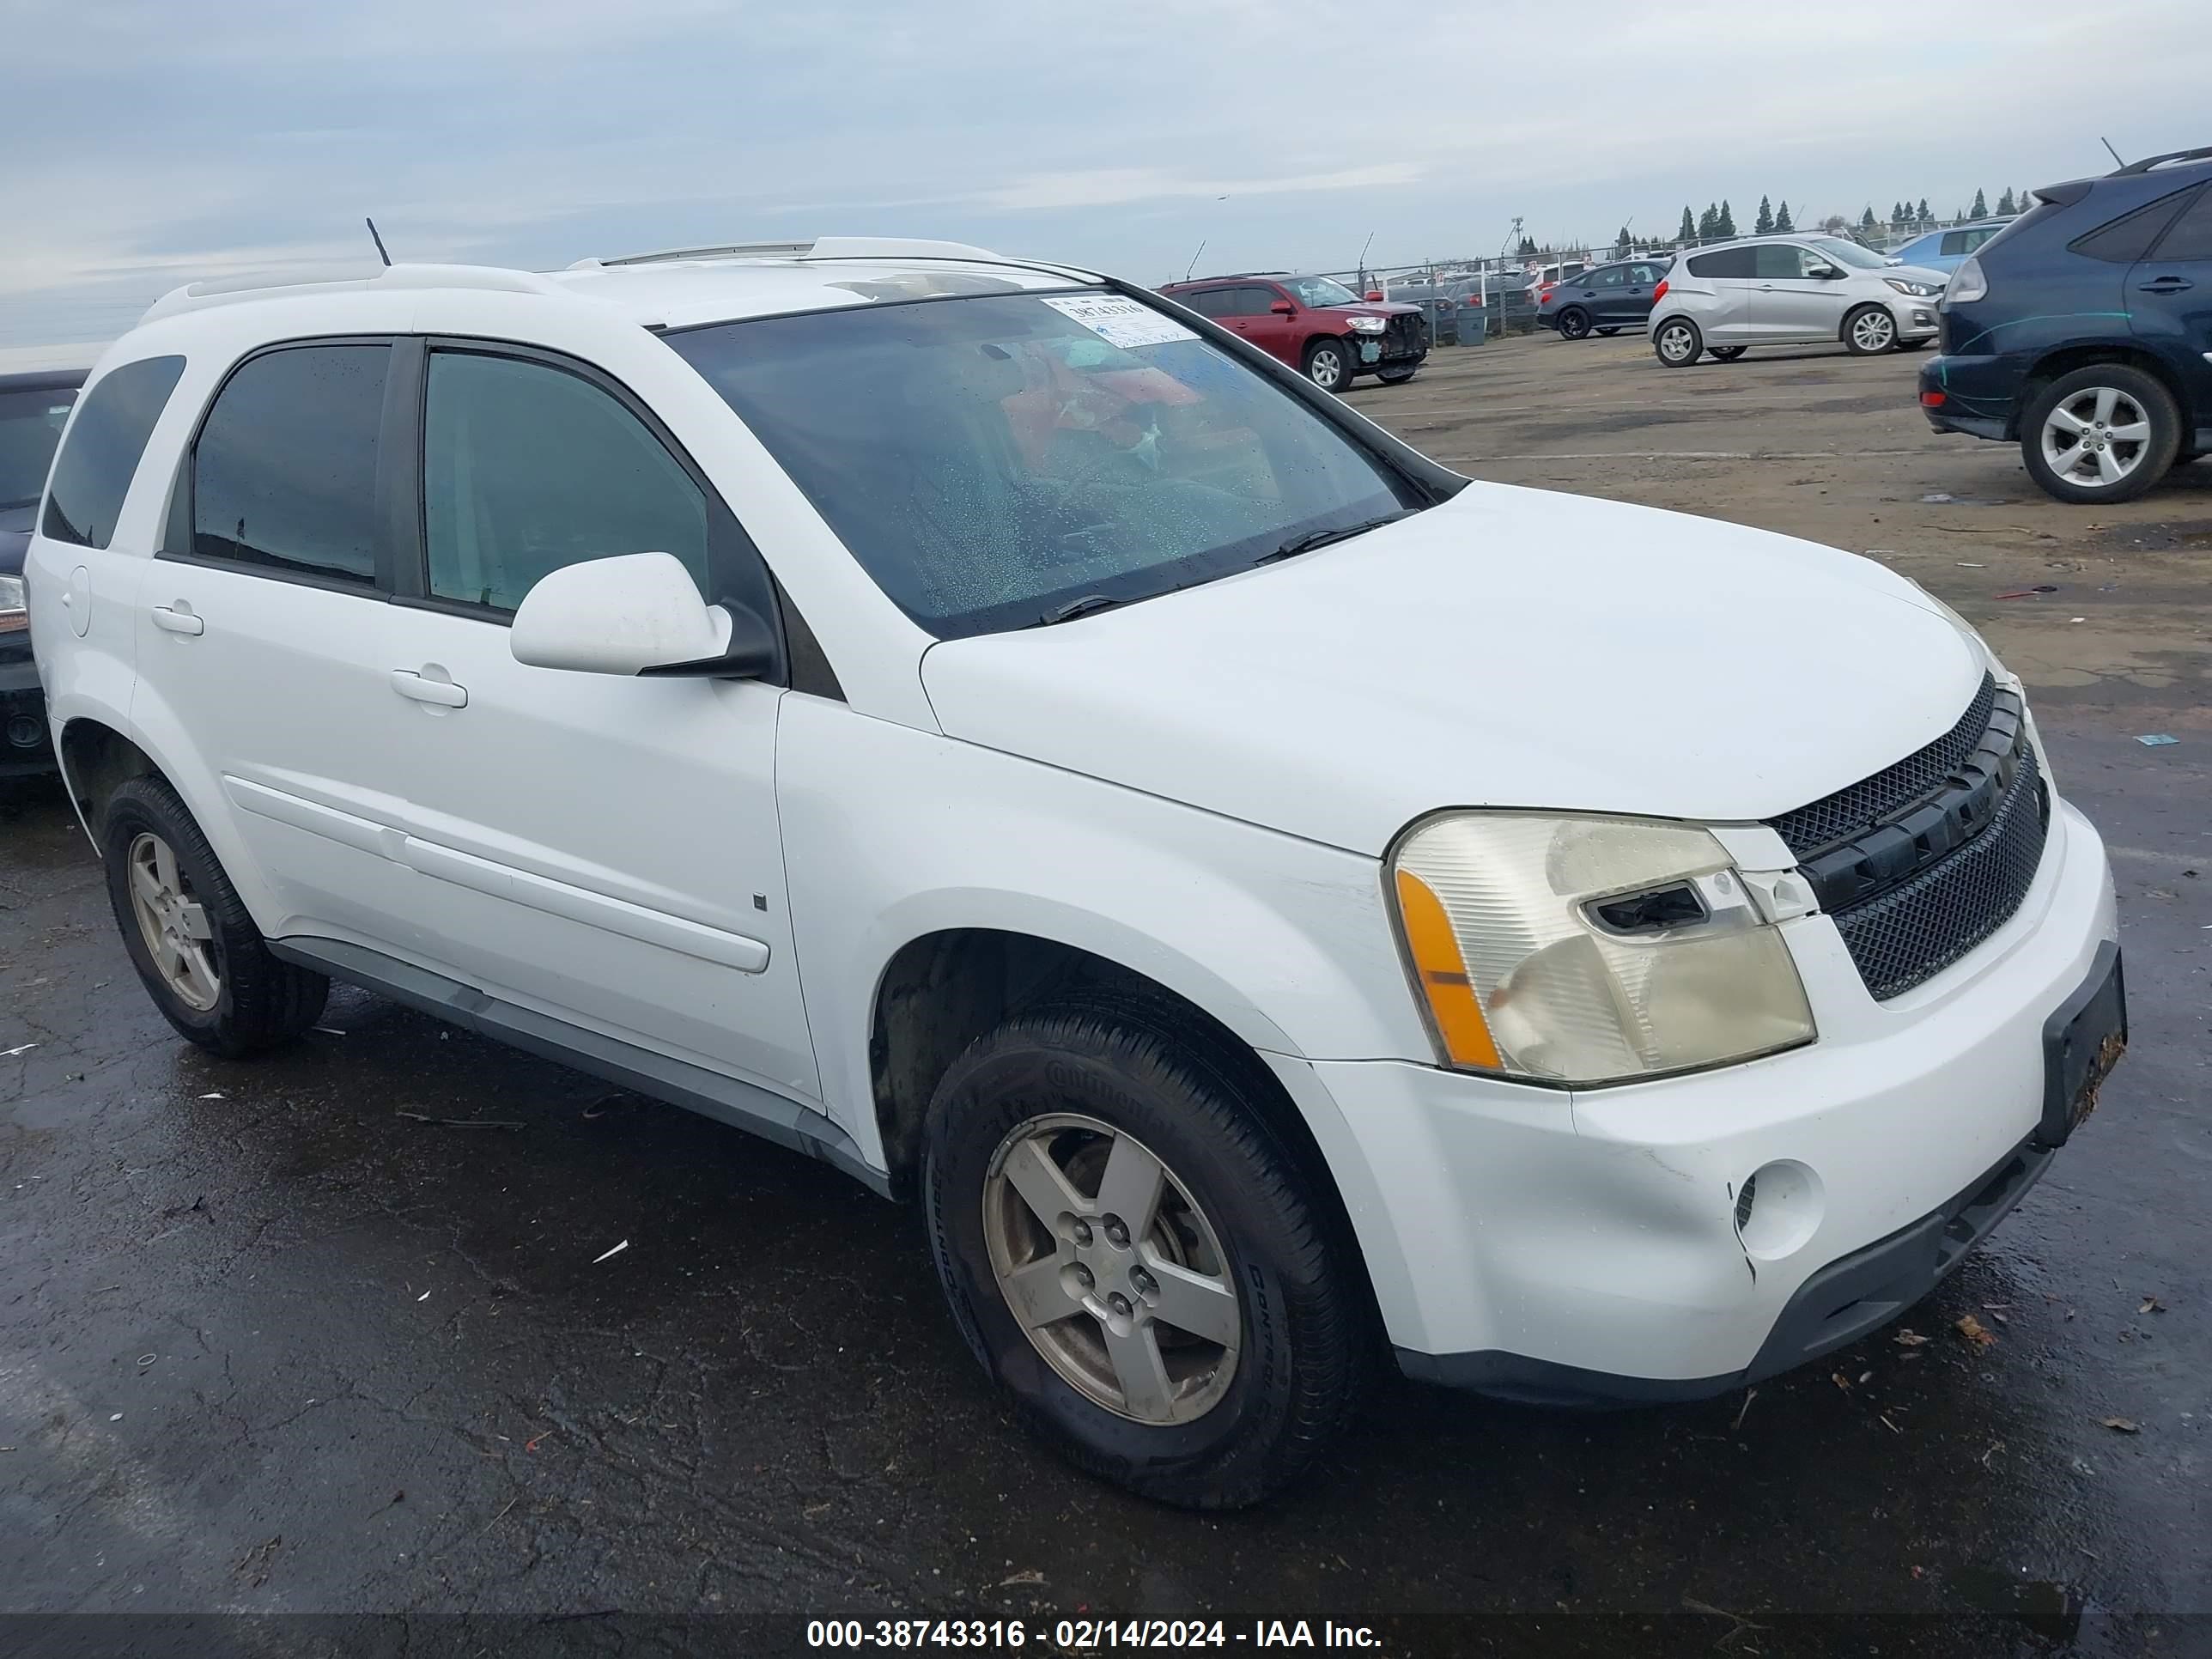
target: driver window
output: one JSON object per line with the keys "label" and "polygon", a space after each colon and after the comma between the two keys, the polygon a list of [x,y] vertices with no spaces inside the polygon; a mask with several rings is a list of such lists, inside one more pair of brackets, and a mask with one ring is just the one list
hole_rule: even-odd
{"label": "driver window", "polygon": [[430,356],[424,424],[424,525],[431,595],[510,612],[539,579],[568,564],[631,552],[665,551],[679,559],[707,592],[708,508],[702,490],[649,430],[614,397],[580,376],[543,362],[470,352],[435,351]]}

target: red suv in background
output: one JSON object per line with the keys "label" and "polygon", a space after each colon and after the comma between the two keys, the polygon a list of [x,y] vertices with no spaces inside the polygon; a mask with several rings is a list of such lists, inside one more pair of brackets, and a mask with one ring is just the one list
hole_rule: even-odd
{"label": "red suv in background", "polygon": [[1329,277],[1270,272],[1211,277],[1168,284],[1158,290],[1212,319],[1307,375],[1316,386],[1334,392],[1346,391],[1358,374],[1372,374],[1388,385],[1411,380],[1430,348],[1430,330],[1419,306],[1366,300]]}

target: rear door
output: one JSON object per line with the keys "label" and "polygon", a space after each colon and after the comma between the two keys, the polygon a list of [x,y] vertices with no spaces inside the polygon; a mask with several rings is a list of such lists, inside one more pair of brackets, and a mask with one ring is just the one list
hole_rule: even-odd
{"label": "rear door", "polygon": [[2184,448],[2202,449],[2212,442],[2212,184],[2203,186],[2166,230],[2149,255],[2130,270],[2128,303],[2136,335],[2185,376],[2199,429],[2193,437],[2185,434]]}

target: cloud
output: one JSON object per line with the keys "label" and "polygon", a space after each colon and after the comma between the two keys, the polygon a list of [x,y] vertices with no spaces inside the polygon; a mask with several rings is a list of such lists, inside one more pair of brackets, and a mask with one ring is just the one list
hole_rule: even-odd
{"label": "cloud", "polygon": [[1537,237],[1608,239],[1617,226],[1670,230],[1683,204],[1771,196],[1816,216],[1923,195],[1938,209],[2099,167],[2095,137],[2048,118],[2092,94],[2130,155],[2185,143],[2212,75],[2212,33],[2197,26],[2202,0],[2138,0],[2123,32],[2068,0],[2014,0],[2002,27],[1962,46],[1866,53],[1848,19],[1757,0],[1581,0],[1573,52],[1501,0],[1376,12],[1316,0],[1125,0],[1110,9],[1055,0],[969,0],[949,15],[881,0],[6,0],[10,134],[0,186],[0,341],[112,333],[167,286],[266,263],[277,274],[369,252],[360,218],[372,212],[398,257],[545,264],[638,247],[844,231],[955,237],[1162,279],[1204,238],[1211,258],[1255,267],[1347,266],[1370,230],[1379,264],[1496,251],[1516,215]]}

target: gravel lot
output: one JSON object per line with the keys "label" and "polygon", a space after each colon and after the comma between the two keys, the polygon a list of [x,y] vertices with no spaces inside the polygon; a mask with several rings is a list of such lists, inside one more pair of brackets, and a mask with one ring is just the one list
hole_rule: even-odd
{"label": "gravel lot", "polygon": [[[1796,351],[1667,372],[1637,337],[1571,344],[1543,337],[1438,354],[1412,384],[1356,391],[1355,404],[1462,471],[1511,484],[1589,492],[1762,526],[1879,556],[1957,605],[2029,681],[2062,786],[2106,830],[2120,880],[2135,1045],[2089,1125],[1987,1249],[1894,1332],[1743,1397],[1622,1415],[1547,1414],[1393,1382],[1319,1476],[1267,1510],[1208,1519],[1162,1511],[1075,1476],[1024,1437],[974,1370],[940,1309],[915,1218],[817,1165],[350,993],[296,1049],[255,1066],[220,1065],[173,1038],[130,974],[88,848],[54,791],[33,794],[0,827],[0,1613],[379,1614],[362,1624],[0,1622],[18,1652],[127,1638],[145,1651],[493,1650],[526,1639],[532,1651],[789,1650],[811,1614],[1220,1616],[1235,1648],[1260,1617],[1372,1625],[1389,1652],[2205,1652],[2212,1643],[2208,1003],[2212,1000],[2211,462],[2185,469],[2144,501],[2106,511],[2058,507],[2033,490],[2012,450],[1929,434],[1911,403],[1915,359]],[[1972,1314],[1996,1338],[1978,1348],[1953,1328]],[[523,1124],[459,1130],[397,1114]],[[1821,624],[1747,612],[1746,628]]]}

